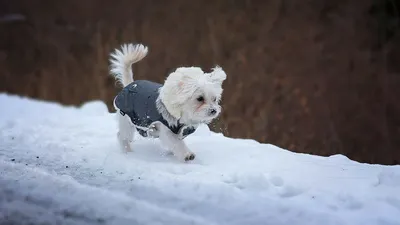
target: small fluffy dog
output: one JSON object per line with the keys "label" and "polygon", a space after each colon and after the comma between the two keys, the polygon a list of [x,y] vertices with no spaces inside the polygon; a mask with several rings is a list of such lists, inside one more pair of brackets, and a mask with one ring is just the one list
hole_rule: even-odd
{"label": "small fluffy dog", "polygon": [[146,80],[134,80],[131,65],[143,59],[148,54],[148,48],[140,44],[124,44],[119,51],[117,48],[110,56],[111,67],[110,72],[123,87],[122,91],[118,93],[114,100],[114,106],[117,111],[119,126],[119,130],[117,135],[122,148],[126,151],[131,151],[130,143],[132,142],[134,135],[136,129],[140,135],[146,137],[159,138],[166,147],[173,151],[174,155],[180,159],[186,161],[195,159],[195,154],[189,150],[183,139],[195,131],[198,126],[203,123],[208,124],[220,114],[221,108],[219,104],[223,90],[222,83],[226,78],[226,74],[221,68],[217,66],[213,68],[211,73],[204,73],[199,67],[182,67],[178,68],[168,76],[163,85],[158,83]]}

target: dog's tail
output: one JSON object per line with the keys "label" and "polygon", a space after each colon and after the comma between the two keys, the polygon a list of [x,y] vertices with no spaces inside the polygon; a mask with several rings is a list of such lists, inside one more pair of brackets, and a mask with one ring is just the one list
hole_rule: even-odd
{"label": "dog's tail", "polygon": [[116,48],[113,53],[110,54],[110,60],[111,64],[110,73],[116,78],[117,82],[121,83],[124,87],[133,82],[133,74],[131,66],[135,63],[141,60],[146,56],[148,52],[148,48],[141,44],[135,44],[137,45],[129,44],[122,45],[120,50]]}

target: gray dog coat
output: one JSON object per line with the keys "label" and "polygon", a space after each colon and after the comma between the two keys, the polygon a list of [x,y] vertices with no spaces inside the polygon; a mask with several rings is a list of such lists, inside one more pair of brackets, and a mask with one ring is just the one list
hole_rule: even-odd
{"label": "gray dog coat", "polygon": [[147,131],[154,122],[161,122],[166,126],[174,133],[179,135],[182,139],[195,131],[194,127],[183,124],[178,121],[178,125],[169,125],[157,109],[156,102],[159,96],[159,90],[162,85],[151,81],[143,80],[138,80],[131,83],[125,87],[119,92],[114,101],[115,104],[118,108],[123,116],[127,114],[138,131],[143,137],[149,136]]}

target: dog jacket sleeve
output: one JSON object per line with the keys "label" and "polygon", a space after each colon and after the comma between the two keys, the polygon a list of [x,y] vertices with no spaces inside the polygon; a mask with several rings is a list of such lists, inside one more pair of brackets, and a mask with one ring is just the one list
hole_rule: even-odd
{"label": "dog jacket sleeve", "polygon": [[120,110],[121,114],[125,115],[126,114],[129,116],[133,124],[137,126],[136,128],[142,136],[147,136],[147,132],[137,127],[141,127],[148,128],[152,123],[157,121],[161,122],[170,129],[173,133],[178,134],[183,138],[184,138],[195,131],[195,128],[190,126],[185,126],[184,124],[178,123],[178,126],[170,126],[166,120],[162,116],[158,111],[156,105],[156,101],[159,95],[159,89],[162,85],[161,84],[145,80],[137,80],[128,85],[119,92],[115,100],[115,104]]}

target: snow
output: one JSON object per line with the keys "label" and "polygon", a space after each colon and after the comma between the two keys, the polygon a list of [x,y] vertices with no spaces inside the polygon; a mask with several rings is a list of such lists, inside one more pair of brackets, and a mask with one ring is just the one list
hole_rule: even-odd
{"label": "snow", "polygon": [[185,140],[197,156],[193,162],[185,163],[178,161],[156,139],[145,139],[137,136],[133,145],[134,153],[124,153],[119,149],[116,137],[116,118],[114,113],[109,113],[104,103],[99,101],[88,102],[80,107],[64,106],[56,103],[40,101],[12,95],[0,94],[0,207],[0,224],[194,224],[270,224],[274,225],[293,224],[299,225],[308,224],[380,224],[385,225],[400,224],[400,166],[390,166],[363,164],[352,161],[342,155],[323,157],[293,153],[270,144],[262,144],[253,140],[229,138],[220,133],[211,132],[207,126],[203,126]]}

